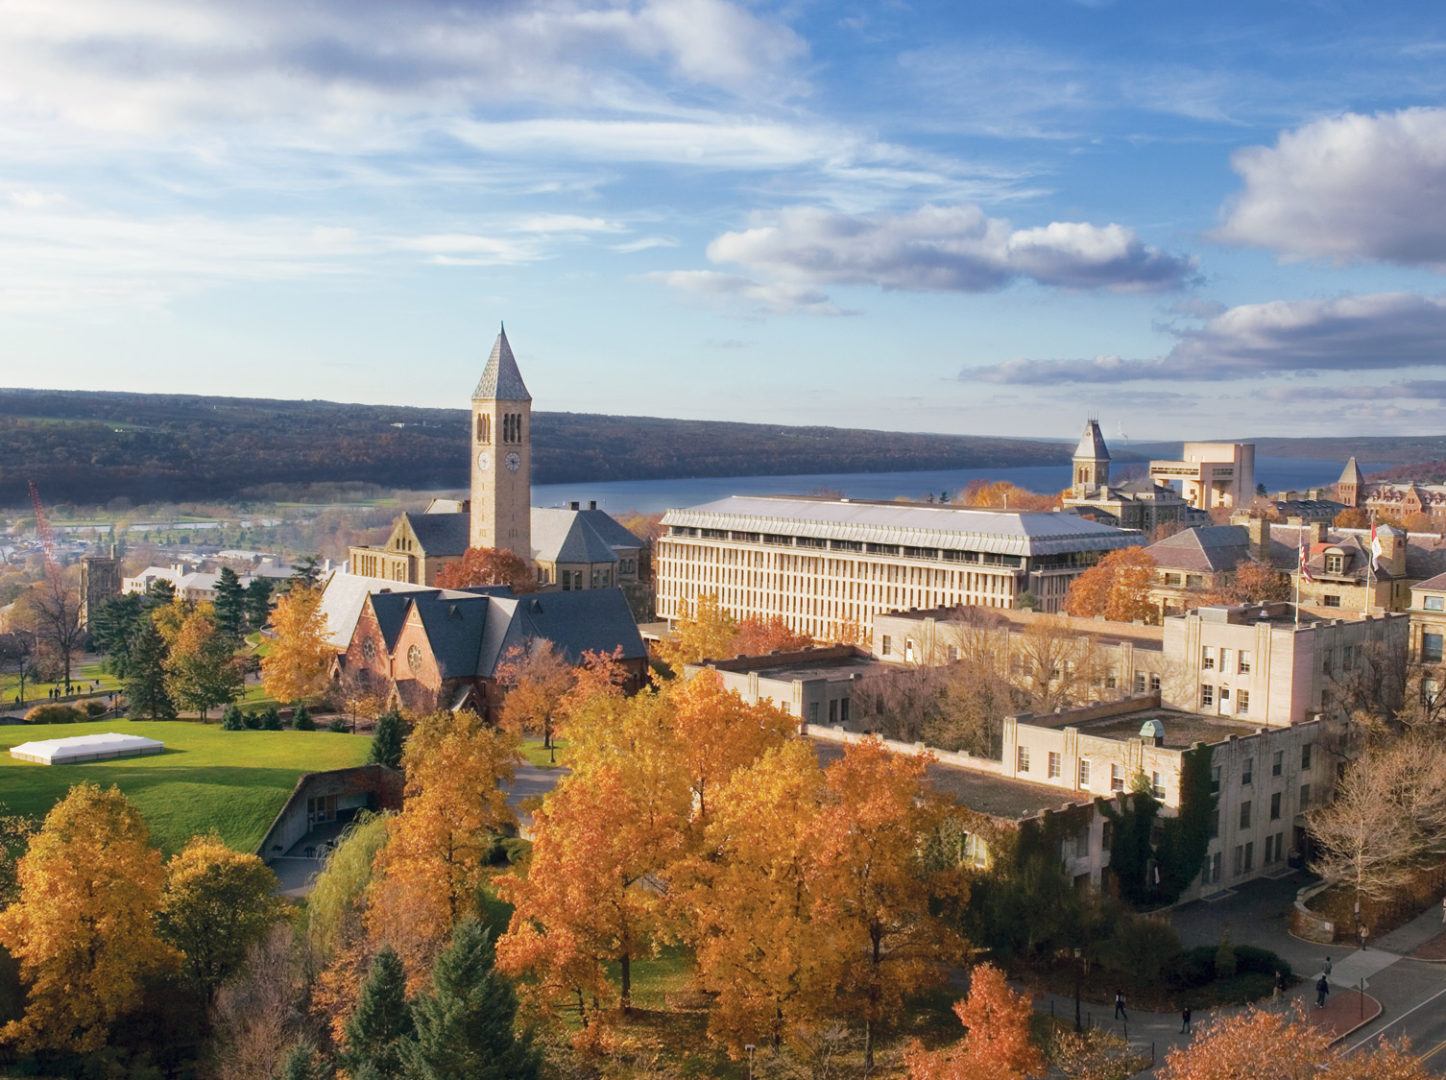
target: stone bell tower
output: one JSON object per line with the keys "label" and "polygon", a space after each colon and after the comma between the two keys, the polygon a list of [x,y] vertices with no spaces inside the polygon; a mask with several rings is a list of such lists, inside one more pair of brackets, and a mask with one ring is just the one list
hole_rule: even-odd
{"label": "stone bell tower", "polygon": [[473,547],[508,548],[531,565],[533,556],[530,537],[531,397],[522,378],[503,327],[497,337],[480,380],[472,396],[472,453],[469,545]]}
{"label": "stone bell tower", "polygon": [[1076,498],[1084,497],[1094,490],[1108,484],[1110,457],[1097,420],[1089,418],[1073,458],[1073,491]]}

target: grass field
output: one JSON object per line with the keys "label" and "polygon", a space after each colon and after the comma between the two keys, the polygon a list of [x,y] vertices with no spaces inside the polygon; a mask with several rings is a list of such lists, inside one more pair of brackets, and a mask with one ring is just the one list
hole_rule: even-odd
{"label": "grass field", "polygon": [[[72,671],[72,689],[78,692],[90,692],[92,680],[99,680],[101,692],[119,689],[119,680],[103,670],[102,662],[97,659],[74,664]],[[58,685],[63,689],[63,683],[27,681],[25,685],[26,703],[25,708],[46,702],[49,690]],[[14,674],[0,675],[0,710],[15,709],[14,700],[18,692],[18,680]]]}
{"label": "grass field", "polygon": [[[0,726],[0,806],[4,812],[41,816],[75,783],[117,784],[146,816],[156,842],[167,854],[181,847],[189,836],[214,830],[231,846],[246,851],[256,847],[302,773],[363,764],[370,746],[367,738],[326,732],[226,732],[216,726],[185,722],[111,720],[98,723]],[[153,738],[166,743],[167,751],[155,756],[52,767],[19,761],[9,757],[8,748],[23,742],[110,731]]]}

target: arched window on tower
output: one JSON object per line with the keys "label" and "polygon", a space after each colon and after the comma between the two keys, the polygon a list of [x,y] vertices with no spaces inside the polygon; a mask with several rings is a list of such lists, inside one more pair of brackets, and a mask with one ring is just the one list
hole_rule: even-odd
{"label": "arched window on tower", "polygon": [[483,414],[478,414],[477,421],[477,441],[481,444],[487,444],[491,442],[490,420],[490,416]]}

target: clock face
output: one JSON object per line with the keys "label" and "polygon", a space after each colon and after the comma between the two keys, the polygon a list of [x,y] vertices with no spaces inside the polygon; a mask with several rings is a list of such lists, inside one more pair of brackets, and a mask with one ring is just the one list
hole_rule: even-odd
{"label": "clock face", "polygon": [[479,453],[478,458],[478,465],[480,469],[485,470],[488,468],[490,461],[488,453],[484,451]]}
{"label": "clock face", "polygon": [[520,467],[521,462],[520,455],[514,451],[507,454],[505,460],[505,464],[507,469],[512,472],[516,472]]}

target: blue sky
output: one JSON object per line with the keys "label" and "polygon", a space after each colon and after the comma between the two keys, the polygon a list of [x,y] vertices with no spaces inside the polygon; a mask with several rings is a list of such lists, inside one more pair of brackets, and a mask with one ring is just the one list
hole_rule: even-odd
{"label": "blue sky", "polygon": [[1437,4],[1005,1],[969,3],[750,3],[721,0],[506,3],[130,0],[0,0],[0,385],[212,393],[437,405],[462,405],[502,318],[539,408],[1008,435],[1072,435],[1089,413],[1115,438],[1446,431],[1446,16]]}

